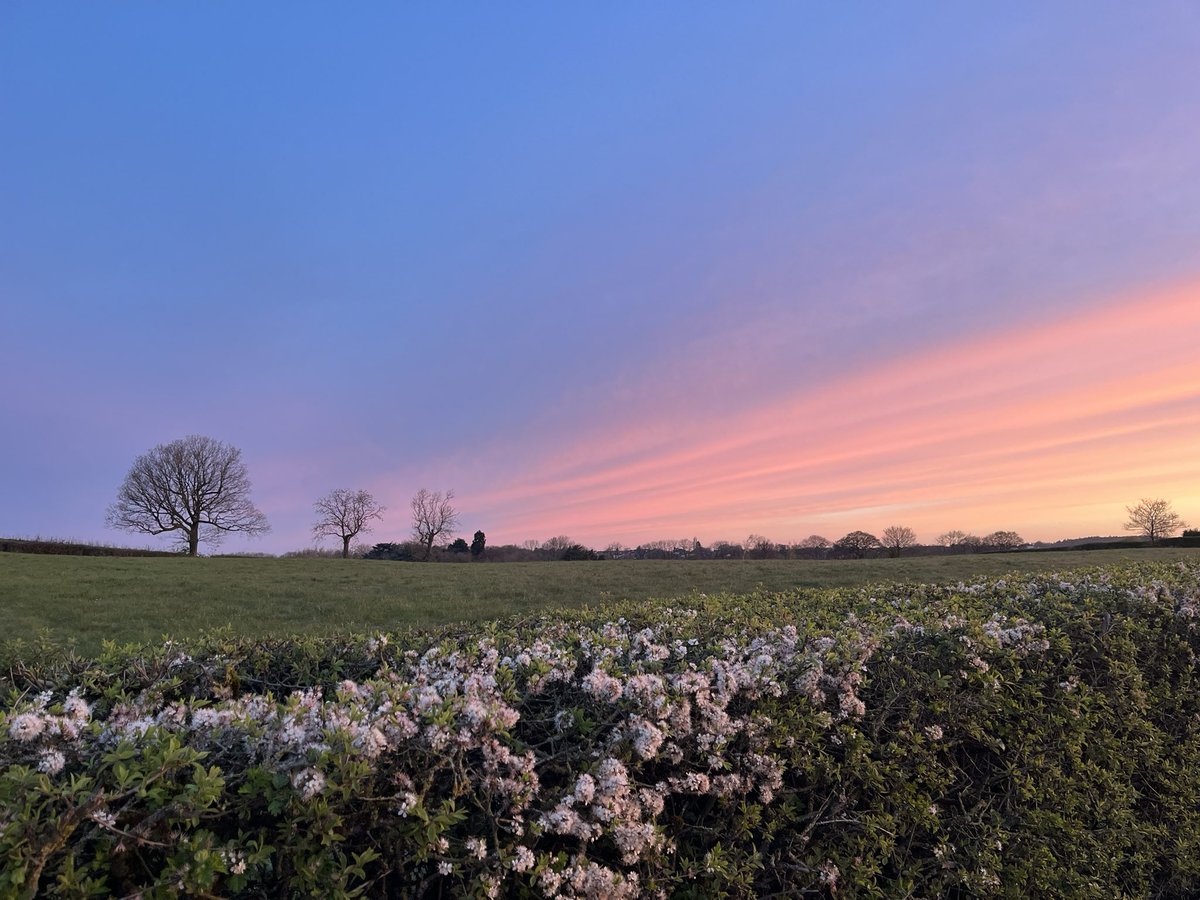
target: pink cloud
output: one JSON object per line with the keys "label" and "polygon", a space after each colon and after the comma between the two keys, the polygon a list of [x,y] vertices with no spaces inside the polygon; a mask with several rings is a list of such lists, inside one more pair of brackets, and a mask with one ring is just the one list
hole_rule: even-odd
{"label": "pink cloud", "polygon": [[763,532],[783,541],[820,530],[878,529],[898,521],[916,527],[926,540],[951,527],[975,529],[1016,528],[1032,538],[1120,530],[1124,504],[1146,494],[1171,496],[1179,507],[1200,503],[1200,368],[1194,352],[1200,333],[1200,285],[1192,285],[1096,305],[1093,309],[1012,327],[917,354],[898,355],[728,416],[673,416],[671,410],[580,435],[530,458],[523,472],[508,472],[503,487],[464,492],[464,500],[508,539],[564,532],[593,543],[695,534],[707,539]]}

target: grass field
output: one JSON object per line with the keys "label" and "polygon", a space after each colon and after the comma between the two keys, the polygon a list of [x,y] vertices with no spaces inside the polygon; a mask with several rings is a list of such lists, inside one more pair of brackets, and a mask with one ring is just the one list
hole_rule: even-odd
{"label": "grass field", "polygon": [[1000,554],[841,561],[612,561],[583,563],[423,564],[317,559],[205,558],[109,558],[0,554],[0,604],[6,625],[2,638],[30,640],[46,629],[55,640],[74,640],[83,653],[98,649],[102,641],[156,641],[168,635],[182,638],[225,625],[244,635],[370,631],[504,617],[554,607],[577,607],[611,600],[679,597],[694,593],[781,591],[804,587],[836,587],[888,581],[941,582],[1014,572],[1059,570],[1131,560],[1142,561],[1198,560],[1200,549],[1170,549]]}

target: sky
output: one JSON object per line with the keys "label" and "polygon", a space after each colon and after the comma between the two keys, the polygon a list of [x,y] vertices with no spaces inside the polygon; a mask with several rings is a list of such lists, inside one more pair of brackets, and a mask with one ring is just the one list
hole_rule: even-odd
{"label": "sky", "polygon": [[781,542],[906,524],[928,543],[943,531],[1017,530],[1027,541],[1121,533],[1128,504],[1165,497],[1189,523],[1200,518],[1200,4],[1165,0],[1151,4],[1100,2],[977,4],[660,3],[630,4],[3,3],[0,14],[0,534],[154,546],[168,541],[106,529],[105,513],[134,459],[159,444],[196,433],[239,447],[271,534],[229,537],[221,550],[280,553],[312,546],[313,500],[336,488],[369,490],[388,509],[371,540],[404,540],[410,529],[409,500],[419,488],[454,491],[463,537],[483,529],[490,545],[565,535],[591,546],[679,538],[740,541],[753,532]]}

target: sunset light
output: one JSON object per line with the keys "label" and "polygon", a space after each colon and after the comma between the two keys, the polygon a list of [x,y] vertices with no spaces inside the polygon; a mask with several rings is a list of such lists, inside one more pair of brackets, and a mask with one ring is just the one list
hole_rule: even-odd
{"label": "sunset light", "polygon": [[1200,0],[967,3],[679,2],[0,2],[0,892],[2,896],[643,900],[870,897],[1200,898]]}
{"label": "sunset light", "polygon": [[242,22],[136,3],[132,8],[9,8],[0,31],[7,90],[0,148],[4,409],[2,533],[113,541],[104,514],[133,457],[162,442],[202,433],[240,448],[270,535],[231,539],[226,548],[281,553],[311,544],[312,503],[334,489],[369,490],[389,511],[376,526],[378,540],[406,538],[408,499],[420,488],[455,492],[463,531],[510,544],[564,534],[594,548],[672,538],[740,541],[753,532],[783,542],[904,524],[927,543],[946,530],[1015,530],[1029,541],[1120,534],[1126,506],[1142,497],[1169,497],[1187,521],[1200,521],[1200,152],[1200,21],[1188,6],[1094,9],[1082,20],[1068,9],[883,11],[869,26],[854,12],[779,6],[746,9],[400,10],[368,5],[335,17],[311,8],[268,7]]}

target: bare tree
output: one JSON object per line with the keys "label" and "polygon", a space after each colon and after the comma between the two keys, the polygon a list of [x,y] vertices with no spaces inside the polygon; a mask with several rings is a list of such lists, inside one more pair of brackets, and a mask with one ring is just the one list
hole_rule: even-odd
{"label": "bare tree", "polygon": [[996,531],[982,538],[983,543],[988,546],[1004,549],[1014,549],[1022,545],[1024,541],[1019,534],[1013,531]]}
{"label": "bare tree", "polygon": [[439,492],[431,492],[422,487],[412,499],[411,506],[413,521],[413,533],[417,542],[424,547],[423,561],[430,558],[434,541],[440,536],[451,537],[459,525],[456,511],[451,502],[454,497],[453,491]]}
{"label": "bare tree", "polygon": [[569,548],[575,543],[569,536],[563,535],[559,535],[550,538],[543,542],[539,549],[551,554],[557,555]]}
{"label": "bare tree", "polygon": [[200,541],[218,544],[226,534],[238,532],[256,536],[270,530],[266,517],[252,503],[249,496],[251,486],[239,449],[204,436],[193,435],[157,446],[135,460],[106,516],[108,527],[154,535],[177,532],[189,556],[196,556]]}
{"label": "bare tree", "polygon": [[965,548],[968,552],[975,553],[979,552],[984,543],[984,539],[973,533],[968,533],[956,542],[954,546]]}
{"label": "bare tree", "polygon": [[745,553],[744,549],[740,543],[722,540],[713,542],[712,549],[714,558],[719,559],[740,559],[744,558]]}
{"label": "bare tree", "polygon": [[1187,523],[1173,510],[1169,501],[1162,499],[1143,499],[1134,507],[1126,507],[1129,518],[1123,527],[1128,531],[1138,532],[1146,536],[1152,543],[1163,537],[1169,536],[1181,528],[1185,528]]}
{"label": "bare tree", "polygon": [[794,558],[815,559],[824,558],[832,544],[830,540],[821,535],[813,534],[802,540],[793,544],[790,549]]}
{"label": "bare tree", "polygon": [[941,546],[950,547],[960,544],[967,536],[966,533],[960,530],[951,530],[939,535],[936,539],[936,543]]}
{"label": "bare tree", "polygon": [[916,546],[917,540],[915,532],[907,526],[890,526],[883,531],[880,542],[888,551],[890,556],[897,557],[905,549]]}
{"label": "bare tree", "polygon": [[751,533],[747,538],[744,544],[747,552],[752,558],[761,559],[765,559],[773,557],[776,553],[776,544],[769,538],[761,534]]}
{"label": "bare tree", "polygon": [[318,516],[318,520],[313,527],[314,538],[337,537],[343,541],[342,558],[349,558],[351,540],[359,534],[371,532],[370,520],[380,520],[386,508],[376,503],[372,495],[364,490],[354,492],[338,488],[314,503],[314,509]]}
{"label": "bare tree", "polygon": [[828,539],[820,535],[813,534],[799,542],[796,546],[802,549],[809,549],[813,550],[826,549],[832,546],[832,542]]}
{"label": "bare tree", "polygon": [[859,530],[848,534],[834,543],[833,549],[840,553],[862,559],[870,551],[880,546],[879,540],[872,534]]}

